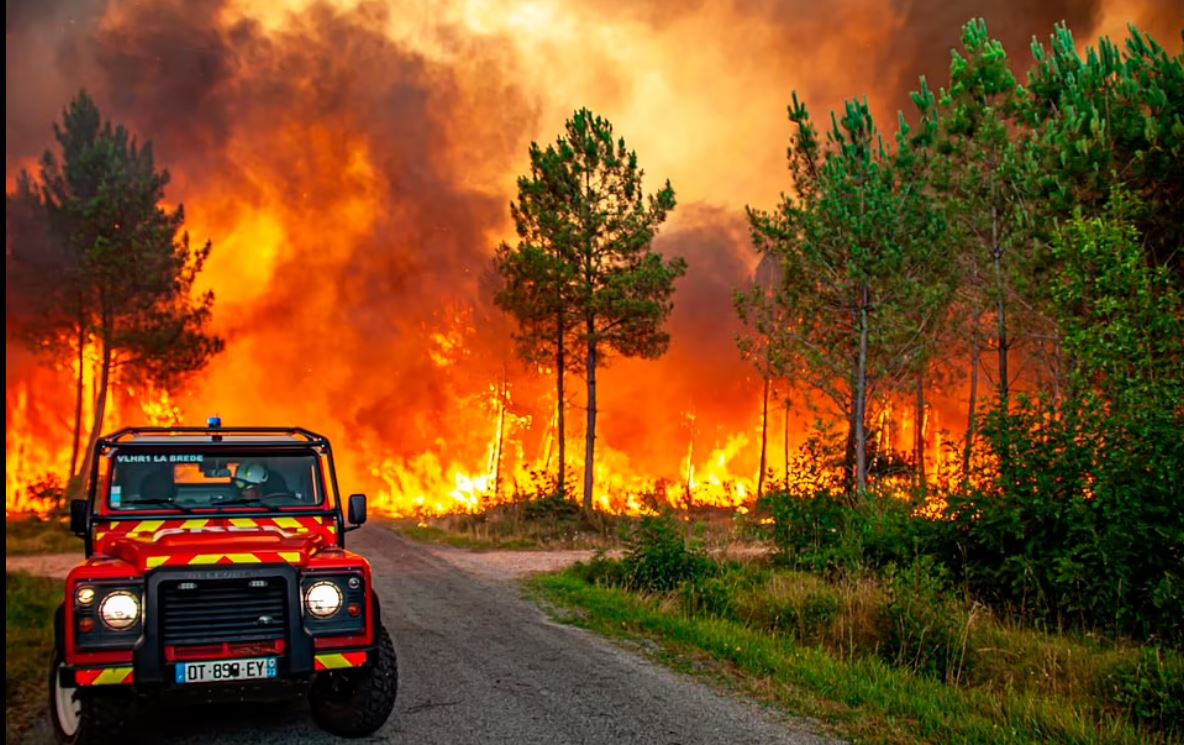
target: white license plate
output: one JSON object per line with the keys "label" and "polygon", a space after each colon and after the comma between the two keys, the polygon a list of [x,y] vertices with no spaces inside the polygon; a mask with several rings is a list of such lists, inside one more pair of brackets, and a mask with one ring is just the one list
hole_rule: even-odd
{"label": "white license plate", "polygon": [[175,679],[177,684],[200,683],[275,678],[277,674],[277,658],[262,658],[222,660],[202,662],[177,663],[175,670]]}

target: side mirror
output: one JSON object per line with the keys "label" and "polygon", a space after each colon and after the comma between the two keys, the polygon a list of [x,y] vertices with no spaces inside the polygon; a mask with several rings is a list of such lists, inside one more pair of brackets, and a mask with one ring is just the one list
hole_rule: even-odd
{"label": "side mirror", "polygon": [[70,529],[73,534],[82,537],[86,536],[87,528],[87,522],[89,511],[88,501],[83,499],[73,499],[70,504]]}
{"label": "side mirror", "polygon": [[348,521],[354,528],[359,527],[365,523],[367,519],[367,499],[365,494],[353,494],[349,496],[348,509]]}

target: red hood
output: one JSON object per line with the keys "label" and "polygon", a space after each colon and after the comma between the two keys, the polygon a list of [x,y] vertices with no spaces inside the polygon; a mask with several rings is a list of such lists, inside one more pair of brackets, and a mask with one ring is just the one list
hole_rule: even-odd
{"label": "red hood", "polygon": [[317,551],[336,544],[334,524],[319,518],[281,518],[275,519],[212,518],[193,520],[148,520],[136,522],[95,522],[95,552],[123,560],[144,572],[160,567],[201,566],[240,564],[283,563],[303,567]]}

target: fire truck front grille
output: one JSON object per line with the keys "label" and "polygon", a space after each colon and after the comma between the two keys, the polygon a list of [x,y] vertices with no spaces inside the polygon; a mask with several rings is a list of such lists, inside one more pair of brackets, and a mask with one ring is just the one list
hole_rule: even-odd
{"label": "fire truck front grille", "polygon": [[161,584],[159,601],[161,638],[164,644],[176,646],[225,642],[264,641],[284,638],[287,625],[287,588],[284,579],[271,577],[264,579],[169,581]]}

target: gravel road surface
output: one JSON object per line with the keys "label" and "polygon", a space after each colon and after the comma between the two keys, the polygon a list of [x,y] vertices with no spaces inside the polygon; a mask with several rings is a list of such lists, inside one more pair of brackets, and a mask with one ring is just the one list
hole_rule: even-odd
{"label": "gravel road surface", "polygon": [[[760,706],[738,700],[694,678],[673,673],[586,631],[551,622],[535,605],[523,598],[513,579],[534,568],[549,568],[580,557],[470,552],[410,542],[377,524],[350,535],[350,546],[368,556],[373,564],[386,622],[393,635],[399,659],[400,681],[397,711],[380,731],[364,742],[403,743],[418,745],[480,743],[504,744],[628,743],[761,745],[834,742],[819,736],[811,725],[777,715]],[[317,729],[302,701],[268,704],[172,705],[148,712],[137,727],[143,740],[171,744],[343,743]],[[45,739],[49,730],[45,726],[32,738]]]}

